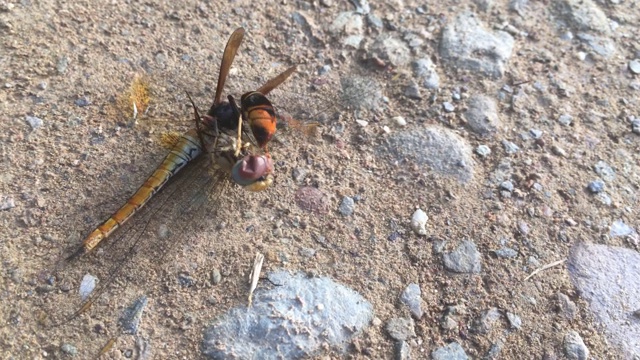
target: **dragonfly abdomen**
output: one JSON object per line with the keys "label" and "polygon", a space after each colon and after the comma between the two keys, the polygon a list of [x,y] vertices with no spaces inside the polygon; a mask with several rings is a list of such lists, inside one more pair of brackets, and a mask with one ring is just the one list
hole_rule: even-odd
{"label": "dragonfly abdomen", "polygon": [[148,202],[167,182],[172,177],[180,171],[183,167],[203,152],[201,147],[197,130],[193,129],[182,135],[171,151],[165,158],[161,164],[137,191],[130,197],[126,203],[86,237],[82,246],[83,253],[91,252],[101,241],[111,235],[118,227],[122,225]]}

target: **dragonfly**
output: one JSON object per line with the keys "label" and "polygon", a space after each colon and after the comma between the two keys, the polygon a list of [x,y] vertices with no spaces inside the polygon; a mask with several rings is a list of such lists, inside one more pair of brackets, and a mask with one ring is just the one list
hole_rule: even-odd
{"label": "dragonfly", "polygon": [[[142,212],[147,205],[175,176],[189,165],[206,160],[215,167],[213,177],[208,179],[214,182],[222,176],[228,176],[232,182],[250,191],[263,191],[273,184],[273,162],[268,150],[268,145],[276,131],[276,111],[266,95],[287,80],[296,70],[296,65],[290,67],[255,90],[243,94],[238,103],[231,94],[223,101],[223,89],[232,64],[245,33],[244,28],[238,28],[231,35],[224,49],[213,103],[205,115],[201,116],[189,93],[187,95],[194,111],[195,127],[182,135],[159,166],[127,201],[116,211],[86,236],[79,247],[58,264],[58,268],[85,257],[120,231],[137,213]],[[144,229],[137,231],[136,236],[120,236],[114,242],[130,241],[130,244],[118,244],[126,249],[123,256],[115,261],[108,273],[110,277],[86,299],[78,309],[56,325],[65,324],[86,312],[107,289],[127,262],[131,261],[143,236]],[[147,210],[149,219],[153,214],[154,210]],[[167,194],[165,201],[174,194]],[[162,204],[155,208],[160,209]]]}

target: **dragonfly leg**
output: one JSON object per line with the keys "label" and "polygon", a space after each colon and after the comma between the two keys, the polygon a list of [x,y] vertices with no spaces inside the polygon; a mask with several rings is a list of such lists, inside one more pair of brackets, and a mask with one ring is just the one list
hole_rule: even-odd
{"label": "dragonfly leg", "polygon": [[202,149],[203,147],[204,150],[205,146],[204,140],[202,136],[202,131],[200,127],[201,122],[201,118],[198,111],[197,107],[191,97],[188,91],[186,91],[186,93],[194,109],[194,119],[196,124],[196,128],[200,142]]}

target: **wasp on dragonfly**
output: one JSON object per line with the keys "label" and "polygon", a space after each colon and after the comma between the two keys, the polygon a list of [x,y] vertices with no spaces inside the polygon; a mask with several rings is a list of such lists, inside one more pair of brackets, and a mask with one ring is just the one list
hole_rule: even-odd
{"label": "wasp on dragonfly", "polygon": [[[90,252],[103,240],[107,238],[145,205],[168,181],[189,163],[207,151],[215,160],[224,167],[231,165],[231,178],[238,184],[252,191],[261,191],[272,185],[272,161],[266,147],[276,130],[276,118],[275,111],[270,101],[265,96],[289,77],[296,69],[295,65],[286,70],[255,91],[248,92],[242,95],[239,108],[232,96],[228,95],[228,101],[222,101],[222,93],[227,76],[245,32],[243,28],[238,28],[231,35],[226,45],[223,56],[213,104],[205,116],[200,117],[197,108],[193,103],[197,127],[183,134],[160,165],[128,200],[125,204],[94,230],[83,240],[82,245],[75,253],[68,257],[69,260]],[[249,147],[242,145],[242,123],[247,122],[258,147],[265,152],[259,155],[249,152]],[[221,131],[232,131],[238,129],[238,138],[233,152],[218,147]]]}

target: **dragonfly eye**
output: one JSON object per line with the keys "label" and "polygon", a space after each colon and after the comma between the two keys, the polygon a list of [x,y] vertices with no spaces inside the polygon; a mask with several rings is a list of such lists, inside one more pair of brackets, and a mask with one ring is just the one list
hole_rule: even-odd
{"label": "dragonfly eye", "polygon": [[257,183],[271,180],[264,188],[268,187],[272,180],[270,174],[273,168],[273,164],[271,158],[265,155],[247,155],[237,162],[233,167],[231,173],[233,180],[240,185],[245,186],[250,186]]}

